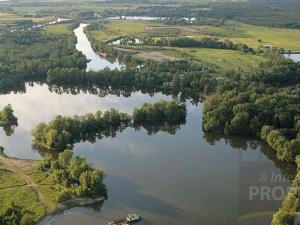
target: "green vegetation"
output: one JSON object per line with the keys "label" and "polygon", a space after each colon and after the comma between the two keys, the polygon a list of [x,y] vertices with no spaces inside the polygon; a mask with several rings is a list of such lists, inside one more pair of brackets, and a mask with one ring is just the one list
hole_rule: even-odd
{"label": "green vegetation", "polygon": [[[135,109],[132,118],[128,114],[122,113],[114,109],[112,109],[103,113],[99,111],[94,114],[89,113],[83,116],[66,117],[58,116],[47,124],[43,123],[38,124],[32,132],[34,145],[39,149],[62,151],[67,148],[72,149],[75,143],[86,141],[95,142],[96,138],[100,139],[101,137],[116,136],[116,132],[121,132],[128,127],[133,126],[137,128],[151,122],[163,127],[167,126],[169,124],[173,124],[177,125],[185,121],[186,113],[186,105],[174,101],[168,102],[162,101],[153,105],[149,104],[144,105],[141,109]],[[153,126],[148,128],[152,130],[148,132],[153,134]],[[147,125],[143,127],[147,130]]]}
{"label": "green vegetation", "polygon": [[63,186],[63,189],[57,197],[57,202],[64,202],[70,199],[78,197],[84,197],[88,196],[93,197],[101,195],[102,196],[106,196],[106,191],[105,187],[102,182],[103,182],[104,174],[101,170],[92,168],[87,164],[86,159],[80,156],[73,158],[73,154],[71,150],[66,150],[61,153],[60,152],[56,160],[51,154],[46,155],[42,161],[39,165],[39,168],[43,171],[50,171],[50,175],[54,182]]}
{"label": "green vegetation", "polygon": [[[47,204],[47,200],[42,199],[39,193],[39,184],[33,182],[30,176],[26,175],[26,171],[33,170],[37,170],[37,161],[24,160],[20,160],[7,157],[1,154],[0,159],[0,164],[1,168],[3,168],[0,172],[0,179],[1,183],[0,192],[0,199],[1,203],[0,212],[0,218],[1,224],[6,224],[10,225],[14,224],[21,225],[33,225],[48,212],[51,212],[53,206]],[[34,183],[37,186],[33,186]]]}
{"label": "green vegetation", "polygon": [[102,24],[95,24],[91,25],[86,29],[88,37],[93,37],[97,41],[105,42],[113,38],[124,35],[129,36],[143,32],[146,27],[147,24],[144,22],[121,21],[109,21],[109,22]]}
{"label": "green vegetation", "polygon": [[233,44],[231,41],[227,40],[223,42],[216,39],[206,38],[199,40],[194,39],[190,38],[185,38],[165,39],[167,38],[159,39],[146,38],[143,40],[143,44],[147,45],[162,46],[177,47],[181,47],[188,48],[186,47],[195,48],[204,48],[223,49],[234,50],[239,51],[245,53],[250,53],[254,54],[255,52],[253,49],[244,44]]}
{"label": "green vegetation", "polygon": [[[49,20],[49,18],[48,17],[26,16],[20,14],[14,13],[6,13],[0,12],[0,32],[8,31],[25,28],[26,27],[34,25],[32,24],[43,22]],[[0,11],[1,11],[1,5],[0,7]]]}
{"label": "green vegetation", "polygon": [[93,168],[87,164],[85,159],[81,157],[77,157],[73,158],[70,150],[60,154],[56,157],[48,155],[41,161],[22,160],[8,157],[2,154],[0,157],[0,179],[1,183],[0,190],[0,199],[1,203],[0,210],[0,224],[7,225],[32,225],[37,223],[41,218],[68,203],[67,200],[73,199],[75,204],[77,198],[94,198],[100,195],[106,197],[106,189],[102,182],[104,174],[101,170]]}
{"label": "green vegetation", "polygon": [[6,105],[2,111],[0,111],[0,127],[3,127],[4,131],[5,131],[6,135],[11,136],[13,133],[16,126],[18,126],[18,119],[14,116],[14,112],[11,106],[12,105]]}
{"label": "green vegetation", "polygon": [[[276,151],[279,159],[291,162],[295,161],[295,156],[300,153],[300,147],[298,137],[298,116],[300,112],[299,103],[299,96],[298,96],[300,76],[299,64],[288,64],[275,67],[269,71],[261,71],[260,73],[247,75],[243,74],[233,76],[230,80],[225,80],[216,88],[220,90],[205,102],[203,127],[205,131],[218,132],[229,134],[252,134],[257,135],[268,142]],[[265,128],[265,124],[273,127]],[[272,130],[277,128],[277,132]]]}
{"label": "green vegetation", "polygon": [[58,116],[52,121],[47,124],[43,123],[38,124],[32,133],[34,138],[33,143],[39,147],[52,150],[59,150],[61,151],[67,148],[73,148],[74,143],[77,143],[81,141],[91,141],[91,142],[97,138],[100,138],[104,136],[115,136],[118,131],[121,131],[127,127],[130,120],[129,116],[127,114],[121,113],[114,109],[103,113],[99,111],[95,114],[89,114],[82,116],[74,116],[73,118],[67,117]]}
{"label": "green vegetation", "polygon": [[165,51],[164,50],[164,54],[171,55],[175,53],[181,54],[178,56],[183,56],[196,59],[215,69],[217,71],[221,73],[228,71],[236,71],[236,70],[240,71],[249,72],[257,70],[261,62],[268,61],[265,57],[257,55],[248,54],[244,54],[239,52],[230,50],[212,49],[195,49],[189,48],[187,49],[176,49],[175,52]]}
{"label": "green vegetation", "polygon": [[137,70],[130,68],[118,71],[106,69],[98,71],[91,71],[87,72],[83,70],[75,69],[67,69],[67,68],[51,70],[48,73],[47,80],[50,85],[63,86],[96,87],[111,87],[115,88],[124,87],[128,87],[134,90],[163,91],[161,92],[177,95],[183,93],[182,97],[185,98],[200,99],[199,92],[208,93],[214,89],[215,84],[215,80],[211,79],[211,75],[207,73],[208,69],[207,67],[198,62],[182,60],[183,61],[161,61],[163,62],[146,61],[143,67]]}
{"label": "green vegetation", "polygon": [[296,158],[297,170],[297,174],[292,184],[292,186],[288,194],[283,201],[282,206],[277,213],[273,215],[272,225],[280,225],[284,224],[288,225],[292,225],[294,224],[295,214],[298,210],[300,206],[299,198],[300,182],[300,157],[299,154]]}
{"label": "green vegetation", "polygon": [[[249,25],[229,20],[227,20],[218,26],[212,25],[207,25],[203,26],[194,24],[181,24],[170,27],[160,22],[138,21],[125,21],[105,21],[104,25],[101,22],[92,24],[86,28],[86,32],[92,44],[93,49],[97,52],[101,52],[107,55],[111,56],[115,55],[113,48],[105,43],[109,40],[113,40],[119,37],[126,37],[130,40],[137,38],[142,40],[143,44],[133,45],[128,44],[117,46],[119,51],[120,47],[126,50],[133,50],[132,52],[128,51],[126,52],[139,59],[142,54],[144,59],[151,56],[151,52],[158,52],[167,59],[168,56],[179,58],[188,58],[192,60],[197,60],[211,66],[219,72],[234,70],[250,71],[258,67],[261,62],[266,61],[266,57],[264,53],[267,50],[263,47],[271,45],[274,48],[297,51],[300,45],[298,36],[300,35],[298,30],[278,28],[271,28]],[[124,23],[129,24],[139,24],[140,28],[139,32],[125,29],[123,30],[119,29]],[[222,49],[232,49],[244,52],[253,52],[257,51],[257,55],[251,54],[240,54],[234,51],[227,51]],[[189,48],[175,48],[175,46],[182,47],[191,47]],[[215,48],[220,48],[215,50],[204,47]],[[108,33],[108,37],[102,37]]]}
{"label": "green vegetation", "polygon": [[33,29],[29,31],[6,33],[0,36],[0,87],[1,93],[6,93],[16,89],[17,90],[24,88],[24,81],[31,79],[43,79],[49,70],[59,67],[75,67],[84,69],[86,66],[86,60],[84,56],[75,50],[75,41],[76,41],[71,32],[67,34],[48,34],[39,29]]}
{"label": "green vegetation", "polygon": [[[225,22],[223,26],[218,27],[208,26],[192,26],[201,32],[199,38],[207,37],[224,39],[228,39],[235,43],[242,43],[247,45],[255,49],[262,45],[271,45],[274,47],[283,48],[287,50],[299,51],[299,40],[300,30],[279,28],[272,28],[268,27],[258,26],[249,25],[230,20]],[[198,37],[194,33],[193,36]]]}
{"label": "green vegetation", "polygon": [[134,109],[133,114],[133,122],[136,126],[137,124],[150,123],[159,123],[163,122],[170,123],[174,123],[182,121],[185,121],[186,115],[187,114],[186,109],[186,105],[184,104],[179,104],[178,102],[174,101],[167,102],[165,101],[161,101],[156,103],[152,104],[145,103],[141,108],[138,108]]}
{"label": "green vegetation", "polygon": [[[58,92],[65,90],[74,92],[84,90],[94,93],[129,93],[138,89],[151,93],[160,91],[186,99],[191,98],[197,103],[201,98],[200,93],[208,95],[204,107],[203,129],[208,132],[255,135],[270,145],[279,160],[299,163],[300,145],[300,85],[300,65],[281,58],[279,54],[284,50],[300,51],[299,15],[300,9],[298,3],[266,2],[207,3],[202,5],[196,2],[175,3],[164,6],[144,3],[136,5],[120,0],[108,3],[104,2],[91,2],[87,3],[62,1],[28,2],[9,2],[0,4],[0,93],[7,93],[13,90],[24,90],[24,82],[37,79],[45,81],[46,76],[49,86]],[[28,167],[12,166],[9,159],[1,156],[0,175],[0,202],[0,224],[31,224],[58,207],[59,203],[75,197],[88,196],[100,194],[105,195],[105,189],[102,182],[104,172],[90,168],[83,157],[72,158],[72,152],[66,150],[57,157],[47,155],[39,166],[34,162],[27,163]],[[186,106],[174,101],[143,105],[141,109],[135,109],[132,116],[113,110],[107,112],[70,117],[58,116],[47,124],[42,122],[33,130],[34,144],[49,150],[64,150],[81,141],[94,141],[105,136],[114,136],[129,126],[139,130],[142,126],[151,134],[162,130],[174,134],[186,117]],[[66,15],[74,19],[94,21],[86,30],[94,50],[124,62],[127,67],[123,71],[111,70],[85,72],[86,58],[75,50],[75,39],[72,33],[72,25],[61,24],[40,29],[30,29],[35,22],[46,20],[42,15]],[[299,208],[299,196],[291,191],[284,201],[281,209],[274,216],[272,225],[293,224],[295,213]],[[127,15],[172,17],[165,21],[99,21],[95,16],[95,11],[99,17]],[[141,61],[137,59],[139,55],[153,52],[185,59],[171,62]],[[0,126],[17,126],[17,120],[13,115],[12,109],[8,105],[0,115]],[[108,41],[125,36],[120,48],[108,45]],[[137,46],[128,44],[136,37],[145,42]],[[299,172],[292,186],[299,188]],[[37,16],[13,13],[20,12],[35,12]],[[196,17],[193,21],[181,17]]]}

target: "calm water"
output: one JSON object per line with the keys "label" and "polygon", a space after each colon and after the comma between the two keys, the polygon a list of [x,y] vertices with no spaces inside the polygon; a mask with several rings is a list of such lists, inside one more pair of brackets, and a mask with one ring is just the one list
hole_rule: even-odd
{"label": "calm water", "polygon": [[112,63],[107,60],[106,60],[98,54],[94,52],[89,41],[83,31],[86,26],[88,26],[88,24],[81,24],[78,28],[74,30],[74,32],[77,37],[77,41],[76,48],[83,53],[90,62],[87,65],[87,70],[98,70],[103,69],[107,67],[111,69],[119,69],[123,66],[117,62],[118,61]]}
{"label": "calm water", "polygon": [[[108,189],[108,198],[103,204],[87,208],[75,208],[65,211],[62,215],[58,215],[48,224],[63,225],[105,225],[111,220],[125,215],[130,212],[138,212],[143,218],[141,225],[162,225],[166,224],[185,225],[221,224],[225,225],[250,224],[263,225],[270,224],[271,215],[251,218],[242,222],[238,220],[239,216],[259,211],[270,211],[277,210],[282,201],[249,201],[244,195],[250,185],[256,185],[262,171],[288,175],[292,174],[286,166],[274,160],[274,155],[269,148],[257,141],[239,137],[226,138],[216,135],[206,134],[201,130],[202,116],[202,105],[195,106],[187,102],[188,110],[187,123],[178,130],[175,135],[162,132],[149,136],[145,130],[136,131],[130,127],[115,137],[101,139],[92,144],[87,142],[76,144],[74,151],[75,155],[84,155],[90,164],[104,169],[106,174],[105,183]],[[171,99],[159,93],[152,96],[138,92],[127,98],[110,95],[103,97],[82,93],[75,95],[65,93],[60,95],[50,92],[46,85],[35,84],[34,86],[26,86],[27,90],[25,94],[12,94],[0,96],[0,108],[10,102],[19,120],[19,126],[12,137],[6,137],[2,131],[0,137],[1,144],[6,148],[9,155],[18,157],[39,159],[40,155],[31,149],[31,136],[30,131],[37,123],[50,120],[58,114],[67,115],[82,114],[99,110],[105,110],[114,107],[130,114],[134,108],[145,102],[153,102],[163,99]],[[77,35],[80,48],[84,52],[89,50],[83,49],[82,39],[85,43],[86,38]],[[92,60],[94,66],[99,59]],[[102,65],[108,62],[101,62]]]}
{"label": "calm water", "polygon": [[167,18],[163,17],[157,17],[141,16],[118,16],[114,17],[109,17],[105,19],[110,20],[121,20],[119,19],[126,20],[139,20],[148,21],[163,20]]}
{"label": "calm water", "polygon": [[287,57],[291,59],[296,62],[300,62],[300,54],[285,54],[284,53],[285,57]]}

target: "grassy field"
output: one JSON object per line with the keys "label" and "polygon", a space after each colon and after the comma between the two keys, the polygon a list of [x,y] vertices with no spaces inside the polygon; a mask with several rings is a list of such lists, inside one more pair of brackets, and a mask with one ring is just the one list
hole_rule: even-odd
{"label": "grassy field", "polygon": [[300,50],[300,30],[294,29],[276,28],[272,28],[260,26],[249,25],[233,21],[229,21],[224,24],[226,25],[221,27],[203,26],[194,26],[194,28],[199,30],[203,32],[203,35],[199,35],[198,38],[203,36],[210,37],[214,37],[222,39],[228,39],[236,43],[243,43],[248,45],[253,48],[257,48],[260,44],[257,40],[261,40],[263,44],[270,44],[276,47],[280,47],[284,48],[288,50]]}
{"label": "grassy field", "polygon": [[[141,21],[116,21],[110,21],[106,23],[104,27],[96,31],[89,32],[98,41],[106,41],[109,39],[124,35],[133,35],[139,37],[149,36],[156,38],[166,37],[171,38],[182,36],[192,37],[198,39],[205,37],[217,37],[221,39],[230,39],[235,42],[239,42],[248,44],[256,49],[259,40],[254,36],[259,36],[263,41],[271,39],[271,36],[274,44],[278,42],[295,46],[288,41],[292,39],[298,41],[294,35],[287,35],[282,31],[286,29],[277,29],[273,28],[273,33],[269,34],[264,34],[263,29],[270,29],[268,28],[258,27],[234,22],[230,22],[224,27],[220,27],[196,26],[192,27],[176,26],[171,26],[167,27],[161,23],[157,22]],[[199,60],[215,68],[217,71],[242,69],[248,71],[258,67],[259,63],[265,60],[265,58],[261,56],[244,54],[236,51],[216,49],[192,48],[173,48],[146,46],[127,46],[126,48],[132,49],[143,52],[159,52],[167,56],[179,58],[191,58]],[[274,33],[276,33],[277,37],[273,37]]]}
{"label": "grassy field", "polygon": [[8,29],[8,27],[15,27],[17,22],[26,21],[41,22],[46,21],[50,19],[50,17],[39,17],[41,18],[33,17],[25,17],[21,15],[9,13],[4,13],[0,12],[0,31]]}
{"label": "grassy field", "polygon": [[22,160],[11,158],[1,155],[0,158],[0,203],[1,201],[0,209],[0,213],[4,210],[6,206],[13,201],[16,204],[22,207],[32,213],[34,221],[37,221],[57,207],[57,203],[52,199],[55,199],[59,192],[54,189],[54,185],[50,182],[46,183],[44,182],[48,178],[48,174],[44,172],[40,172],[37,168],[38,161]]}
{"label": "grassy field", "polygon": [[72,26],[69,24],[54,24],[56,25],[51,25],[47,26],[44,28],[48,34],[65,34],[72,35],[73,31]]}
{"label": "grassy field", "polygon": [[206,64],[211,66],[217,71],[221,72],[233,70],[242,70],[248,72],[258,67],[259,63],[266,60],[264,57],[253,55],[244,54],[236,51],[228,50],[216,49],[194,48],[175,48],[177,49],[162,50],[162,53],[171,56],[179,58],[191,58],[202,61]]}
{"label": "grassy field", "polygon": [[124,35],[137,35],[142,32],[143,32],[147,24],[138,22],[122,21],[108,21],[110,22],[106,22],[100,30],[93,31],[89,31],[89,33],[95,40],[103,42],[116,37]]}

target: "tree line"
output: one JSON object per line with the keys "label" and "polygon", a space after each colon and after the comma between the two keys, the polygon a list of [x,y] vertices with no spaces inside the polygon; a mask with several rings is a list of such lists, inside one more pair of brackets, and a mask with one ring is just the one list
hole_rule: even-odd
{"label": "tree line", "polygon": [[269,71],[261,71],[260,73],[245,75],[238,75],[228,82],[224,81],[222,86],[219,87],[219,91],[206,101],[204,105],[203,130],[211,132],[218,132],[228,134],[251,134],[256,135],[269,144],[276,152],[278,159],[290,162],[295,162],[295,156],[300,153],[300,97],[299,95],[300,87],[299,83],[300,79],[300,64],[288,64],[275,67]]}
{"label": "tree line", "polygon": [[186,37],[172,38],[166,38],[154,39],[150,37],[145,37],[143,40],[143,44],[153,46],[165,46],[172,47],[193,48],[206,48],[221,49],[234,50],[239,51],[245,53],[249,53],[254,54],[255,50],[245,44],[240,44],[242,43],[235,44],[229,40],[221,41],[217,39],[213,38],[204,38],[200,40],[198,40],[191,38]]}
{"label": "tree line", "polygon": [[[155,132],[153,125],[156,124],[160,127],[165,128],[169,125],[180,125],[181,123],[185,123],[186,113],[186,105],[175,100],[174,100],[169,102],[165,101],[161,101],[153,104],[146,104],[139,108],[135,109],[132,116],[118,111],[116,109],[112,109],[103,113],[99,111],[94,114],[91,113],[81,116],[68,117],[58,116],[47,124],[43,123],[38,124],[32,132],[33,138],[33,144],[38,148],[48,150],[62,151],[67,148],[72,149],[75,143],[82,141],[86,141],[95,142],[96,138],[101,139],[102,137],[115,136],[117,132],[121,132],[128,127],[133,127],[137,129],[144,127],[151,134]],[[170,129],[172,133],[175,129]],[[148,126],[150,124],[153,126]]]}
{"label": "tree line", "polygon": [[0,88],[1,92],[13,90],[18,87],[27,80],[38,79],[44,79],[48,71],[48,70],[56,68],[74,68],[86,69],[86,58],[79,52],[75,48],[76,39],[72,35],[64,34],[47,34],[46,31],[39,29],[31,29],[31,30],[6,33],[0,36]]}
{"label": "tree line", "polygon": [[116,90],[121,90],[125,88],[134,91],[138,91],[139,90],[150,93],[161,92],[168,94],[180,95],[185,98],[191,98],[199,100],[200,94],[198,93],[208,93],[214,90],[216,86],[216,80],[210,73],[210,69],[201,63],[196,61],[189,61],[183,60],[181,61],[166,61],[160,62],[150,61],[146,61],[143,66],[136,68],[129,68],[122,70],[114,70],[106,69],[98,71],[88,71],[70,68],[58,68],[51,70],[47,73],[47,83],[54,89],[60,89],[73,90],[77,88],[90,90],[93,92],[97,92],[96,88],[100,88],[100,90],[106,90],[110,93]]}

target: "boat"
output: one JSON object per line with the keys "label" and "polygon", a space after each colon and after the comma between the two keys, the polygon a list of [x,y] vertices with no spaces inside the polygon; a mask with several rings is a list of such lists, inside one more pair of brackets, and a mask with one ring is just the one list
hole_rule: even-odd
{"label": "boat", "polygon": [[142,219],[141,218],[138,214],[135,213],[131,213],[133,214],[128,214],[126,217],[115,220],[108,223],[108,225],[130,225],[134,223],[138,222]]}

